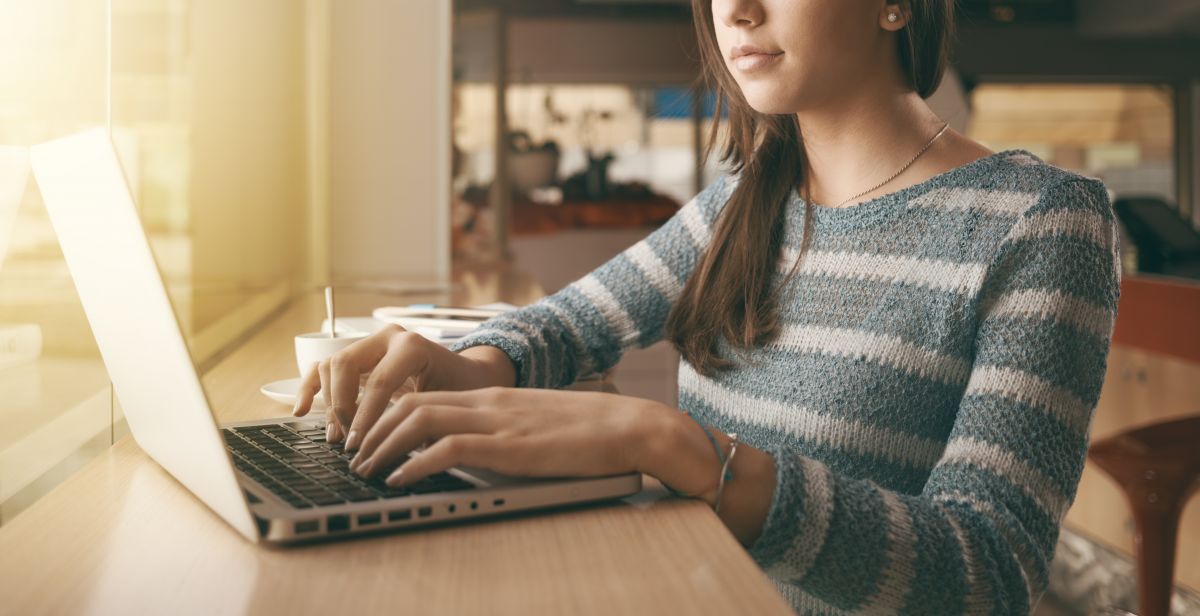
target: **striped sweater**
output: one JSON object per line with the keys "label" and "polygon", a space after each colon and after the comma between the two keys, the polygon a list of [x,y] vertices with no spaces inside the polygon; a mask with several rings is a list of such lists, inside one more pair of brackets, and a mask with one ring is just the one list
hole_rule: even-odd
{"label": "striped sweater", "polygon": [[[683,361],[679,369],[679,404],[698,418],[774,456],[778,482],[764,528],[749,553],[801,613],[1027,613],[1045,589],[1060,523],[1075,495],[1085,458],[1089,423],[1102,383],[1119,293],[1116,229],[1107,191],[1100,181],[1053,167],[1026,150],[1004,150],[847,209],[812,207],[805,250],[798,251],[806,207],[797,195],[787,205],[784,251],[772,284],[780,284],[798,257],[798,273],[781,292],[781,331],[776,339],[741,359],[723,342],[717,351],[738,365],[707,379]],[[660,341],[667,315],[711,237],[714,221],[738,180],[729,176],[710,185],[661,228],[562,291],[489,322],[454,347],[498,346],[514,361],[520,387],[563,387],[584,373],[611,368],[626,350]]]}

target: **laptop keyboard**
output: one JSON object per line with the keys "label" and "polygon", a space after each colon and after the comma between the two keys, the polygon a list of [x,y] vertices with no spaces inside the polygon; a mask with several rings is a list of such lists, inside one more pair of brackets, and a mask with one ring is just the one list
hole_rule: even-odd
{"label": "laptop keyboard", "polygon": [[294,422],[221,429],[236,468],[296,508],[306,508],[363,502],[410,495],[473,489],[473,484],[446,472],[435,474],[414,484],[400,488],[389,487],[383,482],[395,467],[386,469],[367,480],[351,472],[348,465],[353,455],[345,452],[342,444],[330,444],[325,441],[325,431],[309,423]]}

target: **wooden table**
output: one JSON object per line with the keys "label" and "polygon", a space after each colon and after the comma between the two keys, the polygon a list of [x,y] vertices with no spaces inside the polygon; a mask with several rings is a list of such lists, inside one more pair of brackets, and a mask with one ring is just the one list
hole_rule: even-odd
{"label": "wooden table", "polygon": [[[258,547],[244,540],[144,454],[128,436],[0,530],[0,614],[83,613],[150,614],[577,614],[581,613],[784,614],[791,612],[769,581],[708,508],[699,502],[666,498],[658,487],[619,502],[295,548]],[[322,316],[322,301],[314,294],[294,303],[208,372],[203,380],[221,422],[276,416],[286,411],[257,392],[260,384],[294,373],[291,335],[315,329]],[[459,273],[464,285],[449,300],[469,303],[504,300],[522,303],[533,298],[526,286]],[[339,312],[366,315],[373,306],[430,299],[339,292]]]}

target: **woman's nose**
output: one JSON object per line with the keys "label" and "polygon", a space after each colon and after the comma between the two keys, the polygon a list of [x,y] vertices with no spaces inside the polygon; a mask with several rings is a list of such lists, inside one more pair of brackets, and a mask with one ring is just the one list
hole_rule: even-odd
{"label": "woman's nose", "polygon": [[724,26],[731,28],[751,28],[762,23],[764,14],[763,5],[757,0],[713,0],[713,11],[714,19]]}

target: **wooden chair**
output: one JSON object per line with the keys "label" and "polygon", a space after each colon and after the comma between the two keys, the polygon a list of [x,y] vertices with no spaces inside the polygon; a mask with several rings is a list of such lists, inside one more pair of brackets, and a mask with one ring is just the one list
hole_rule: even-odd
{"label": "wooden chair", "polygon": [[1088,457],[1118,483],[1131,507],[1134,518],[1140,616],[1168,616],[1174,583],[1174,565],[1180,515],[1188,499],[1200,485],[1200,415],[1156,423],[1129,430],[1096,442],[1089,449]]}

